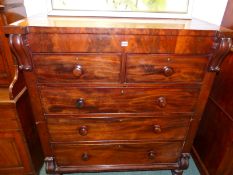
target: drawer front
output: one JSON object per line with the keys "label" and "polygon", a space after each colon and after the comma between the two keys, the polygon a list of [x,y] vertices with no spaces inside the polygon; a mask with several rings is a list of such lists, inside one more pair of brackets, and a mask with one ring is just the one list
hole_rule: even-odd
{"label": "drawer front", "polygon": [[197,57],[177,56],[163,55],[165,56],[149,54],[150,55],[141,54],[129,55],[127,56],[126,77],[126,82],[132,83],[145,82],[150,83],[167,82],[165,83],[174,82],[202,82],[208,61],[208,58],[204,57]]}
{"label": "drawer front", "polygon": [[182,142],[163,142],[161,143],[145,143],[141,144],[137,143],[128,143],[114,144],[110,143],[100,144],[82,144],[78,145],[72,144],[53,144],[53,151],[55,155],[56,163],[60,166],[69,166],[102,165],[106,165],[129,164],[141,164],[164,163],[174,163],[178,160],[181,150],[182,146]]}
{"label": "drawer front", "polygon": [[40,90],[41,92],[41,98],[45,113],[64,114],[70,114],[93,113],[117,113],[158,112],[192,112],[194,111],[198,93],[199,89],[170,89],[162,88],[164,89],[148,88],[89,88],[67,87],[51,87],[41,86]]}
{"label": "drawer front", "polygon": [[124,48],[127,53],[166,53],[187,54],[208,54],[213,52],[212,46],[214,41],[214,37],[208,37],[186,36],[163,36],[141,35],[128,35],[126,36],[125,37],[125,41],[128,41],[128,46]]}
{"label": "drawer front", "polygon": [[190,118],[188,117],[175,117],[165,118],[143,117],[130,117],[112,118],[108,117],[104,118],[98,118],[94,117],[90,118],[76,118],[67,116],[65,117],[48,117],[47,120],[50,137],[52,142],[63,142],[86,141],[111,140],[154,140],[152,139],[161,140],[184,140],[189,126]]}
{"label": "drawer front", "polygon": [[116,52],[120,52],[122,51],[121,42],[123,40],[123,36],[122,35],[118,35],[96,34],[65,34],[67,33],[59,34],[54,33],[52,34],[37,34],[33,33],[28,35],[28,39],[30,48],[33,53],[48,53],[75,52],[87,52],[91,53],[100,52],[112,52],[110,53]]}
{"label": "drawer front", "polygon": [[119,82],[120,77],[121,61],[121,54],[74,54],[58,55],[52,54],[54,55],[34,55],[33,60],[35,67],[35,69],[39,82],[66,82],[79,83],[98,82],[96,83],[107,82],[109,83],[114,82]]}

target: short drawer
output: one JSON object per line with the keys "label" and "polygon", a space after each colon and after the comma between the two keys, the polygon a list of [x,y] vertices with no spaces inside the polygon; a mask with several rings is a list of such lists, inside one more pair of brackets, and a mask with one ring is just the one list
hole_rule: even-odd
{"label": "short drawer", "polygon": [[115,140],[184,140],[189,126],[190,117],[181,117],[177,116],[167,118],[143,117],[126,117],[128,116],[120,117],[105,117],[99,118],[95,117],[87,118],[77,118],[69,116],[61,117],[57,117],[48,116],[47,120],[50,137],[52,142],[64,142],[87,141]]}
{"label": "short drawer", "polygon": [[127,56],[126,73],[126,82],[131,83],[138,83],[143,82],[150,83],[167,82],[165,83],[178,82],[182,82],[186,83],[193,82],[202,82],[206,69],[208,61],[208,57],[199,57],[166,55],[144,54],[130,54]]}
{"label": "short drawer", "polygon": [[48,55],[41,54],[43,55],[34,55],[33,60],[35,67],[35,71],[39,82],[61,82],[80,83],[97,82],[95,83],[108,82],[108,83],[115,82],[119,82],[120,77],[121,61],[121,54],[70,54],[58,55],[54,54]]}
{"label": "short drawer", "polygon": [[176,163],[180,155],[182,147],[182,142],[171,142],[151,143],[147,143],[123,143],[115,144],[111,143],[95,144],[52,144],[54,154],[56,162],[59,166],[74,166],[97,165],[108,165],[131,164],[142,164],[165,163]]}
{"label": "short drawer", "polygon": [[144,112],[142,113],[151,112],[193,112],[195,108],[196,103],[199,90],[190,88],[192,89],[185,88],[181,89],[151,88],[95,88],[65,87],[56,87],[40,86],[41,99],[45,114],[46,113],[63,114],[70,114],[93,113],[133,113]]}

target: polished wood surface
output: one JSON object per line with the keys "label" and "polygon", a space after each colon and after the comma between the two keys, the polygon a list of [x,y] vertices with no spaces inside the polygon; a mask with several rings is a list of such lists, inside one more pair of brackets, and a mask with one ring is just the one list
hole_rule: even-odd
{"label": "polished wood surface", "polygon": [[[217,75],[215,79],[211,93],[209,97],[207,105],[201,121],[200,127],[196,136],[193,148],[193,156],[196,163],[202,175],[233,175],[233,159],[232,161],[233,153],[233,129],[233,94],[232,90],[233,86],[233,77],[232,79],[233,72],[232,68],[233,64],[233,55],[231,51],[227,56],[222,65],[221,71]],[[233,7],[233,1],[229,0],[226,9],[222,22],[222,26],[227,27],[233,29],[232,11]]]}
{"label": "polished wood surface", "polygon": [[166,82],[202,82],[204,75],[204,70],[207,64],[208,58],[202,57],[177,56],[171,55],[163,55],[165,56],[158,55],[138,54],[133,55],[128,55],[127,59],[126,76],[126,82],[131,83],[136,83],[145,82],[149,83]]}
{"label": "polished wood surface", "polygon": [[33,58],[35,69],[39,82],[49,82],[54,81],[52,82],[69,83],[67,82],[74,83],[85,83],[89,82],[94,83],[116,83],[120,82],[121,62],[121,54],[72,54],[62,55],[54,54],[52,55],[34,55]]}
{"label": "polished wood surface", "polygon": [[[165,88],[164,89],[158,88],[107,88],[98,87],[94,88],[62,87],[50,87],[42,86],[40,89],[41,98],[41,102],[43,106],[45,114],[72,114],[95,113],[141,113],[145,112],[149,113],[154,112],[168,112],[166,113],[177,112],[179,109],[179,112],[194,112],[199,90],[200,89],[181,89],[171,88],[173,89]],[[77,103],[79,99],[83,99],[83,105],[79,107]],[[161,97],[165,98],[166,102],[161,102],[160,99]],[[64,96],[59,94],[67,94]]]}
{"label": "polished wood surface", "polygon": [[46,171],[51,174],[68,172],[117,171],[128,170],[171,169],[173,175],[180,175],[187,169],[190,149],[215,76],[215,72],[219,71],[223,59],[232,46],[232,31],[195,20],[163,20],[104,18],[35,17],[30,19],[25,19],[4,28],[4,32],[8,33],[12,51],[16,57],[24,74],[28,88],[34,114],[45,156]]}
{"label": "polished wood surface", "polygon": [[0,86],[2,86],[0,89],[0,148],[0,174],[17,175],[34,175],[38,174],[41,167],[43,159],[42,156],[42,152],[38,136],[33,118],[29,99],[27,89],[25,86],[25,82],[21,71],[18,70],[17,61],[13,59],[7,39],[3,31],[3,26],[9,23],[22,18],[20,14],[25,13],[25,9],[21,0],[13,0],[9,1],[0,1],[1,12],[0,15],[0,47]]}
{"label": "polished wood surface", "polygon": [[124,116],[123,118],[121,114],[121,117],[105,117],[101,118],[97,117],[88,118],[64,117],[57,117],[48,116],[48,126],[52,142],[77,142],[90,141],[115,140],[184,140],[188,129],[188,125],[190,121],[190,117],[180,117],[178,114],[175,119],[175,117],[169,117],[167,118],[163,117],[159,118],[149,117],[142,116],[142,117],[135,118],[131,116]]}
{"label": "polished wood surface", "polygon": [[[146,142],[142,143],[121,143],[113,144],[115,143],[92,144],[84,144],[80,145],[76,144],[53,144],[54,149],[54,153],[57,159],[57,163],[62,166],[75,166],[102,165],[106,166],[110,165],[131,164],[141,164],[164,163],[175,163],[179,157],[179,154],[181,150],[181,146],[182,142],[171,142],[153,143],[149,143]],[[86,152],[86,158],[84,157]]]}
{"label": "polished wood surface", "polygon": [[1,113],[0,120],[0,149],[2,150],[0,154],[0,174],[21,174],[19,175],[28,174],[38,174],[40,169],[42,165],[42,155],[39,141],[35,127],[31,115],[29,99],[27,93],[24,89],[15,99],[11,100],[9,98],[9,91],[7,94],[8,96],[8,100],[0,100],[0,109]]}

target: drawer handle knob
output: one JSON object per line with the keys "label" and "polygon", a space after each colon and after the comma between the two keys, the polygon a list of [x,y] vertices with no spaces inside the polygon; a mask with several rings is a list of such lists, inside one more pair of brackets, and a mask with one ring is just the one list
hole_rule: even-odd
{"label": "drawer handle knob", "polygon": [[163,108],[167,105],[166,98],[164,97],[160,97],[157,99],[157,103],[159,107]]}
{"label": "drawer handle knob", "polygon": [[80,109],[83,108],[85,103],[84,104],[84,99],[83,98],[79,98],[76,102],[76,107]]}
{"label": "drawer handle knob", "polygon": [[89,156],[88,153],[83,153],[81,157],[83,161],[85,161],[89,160]]}
{"label": "drawer handle knob", "polygon": [[169,77],[174,74],[174,69],[172,67],[166,66],[163,68],[163,74],[167,77]]}
{"label": "drawer handle knob", "polygon": [[152,160],[153,159],[155,158],[155,152],[153,151],[149,151],[148,156],[148,158]]}
{"label": "drawer handle knob", "polygon": [[78,66],[77,64],[73,70],[73,75],[77,77],[79,77],[83,74],[83,70],[82,66],[78,64]]}
{"label": "drawer handle knob", "polygon": [[155,125],[153,126],[154,132],[155,133],[160,133],[161,132],[161,128],[160,125]]}
{"label": "drawer handle knob", "polygon": [[81,126],[79,129],[79,133],[82,137],[83,136],[87,135],[88,131],[88,130],[87,126]]}

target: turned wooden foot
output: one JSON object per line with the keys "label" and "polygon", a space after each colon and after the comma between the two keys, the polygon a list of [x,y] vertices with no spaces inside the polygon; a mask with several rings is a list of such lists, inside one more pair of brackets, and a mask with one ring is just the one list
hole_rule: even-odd
{"label": "turned wooden foot", "polygon": [[179,167],[177,169],[173,170],[171,170],[172,174],[173,175],[181,175],[183,174],[183,170],[187,169],[189,165],[189,157],[190,157],[189,153],[182,153],[180,159],[179,158],[178,163]]}
{"label": "turned wooden foot", "polygon": [[183,174],[183,170],[171,170],[172,174],[173,175],[182,175]]}

